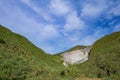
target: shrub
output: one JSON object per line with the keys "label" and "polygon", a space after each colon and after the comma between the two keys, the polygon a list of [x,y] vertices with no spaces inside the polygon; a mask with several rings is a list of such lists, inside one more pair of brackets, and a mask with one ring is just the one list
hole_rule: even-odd
{"label": "shrub", "polygon": [[63,71],[61,71],[60,75],[63,76],[65,76],[65,72]]}
{"label": "shrub", "polygon": [[5,44],[5,41],[1,39],[0,38],[0,43],[3,44]]}

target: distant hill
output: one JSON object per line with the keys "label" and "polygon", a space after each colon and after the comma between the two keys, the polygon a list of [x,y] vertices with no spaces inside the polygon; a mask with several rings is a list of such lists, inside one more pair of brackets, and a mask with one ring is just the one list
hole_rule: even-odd
{"label": "distant hill", "polygon": [[[119,80],[120,78],[120,53],[120,32],[116,32],[106,36],[96,41],[92,46],[92,48],[90,52],[89,60],[81,64],[69,65],[68,67],[64,67],[62,63],[64,63],[62,62],[60,54],[55,55],[51,55],[47,54],[41,49],[32,44],[31,42],[24,37],[11,31],[8,29],[0,25],[0,80],[100,80],[103,78],[107,80]],[[87,46],[77,46],[73,48],[72,48],[65,52],[68,52],[85,48]]]}
{"label": "distant hill", "polygon": [[82,49],[88,46],[80,45],[78,45],[68,50],[67,51],[67,52],[77,50]]}

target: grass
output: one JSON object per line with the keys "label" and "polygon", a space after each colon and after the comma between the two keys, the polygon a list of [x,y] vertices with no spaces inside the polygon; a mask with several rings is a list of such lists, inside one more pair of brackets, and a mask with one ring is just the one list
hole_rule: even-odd
{"label": "grass", "polygon": [[42,78],[43,78],[45,75],[46,77],[49,72],[51,76],[52,74],[50,73],[52,69],[56,66],[57,69],[60,65],[58,66],[59,62],[58,64],[53,58],[52,60],[51,55],[46,54],[44,51],[38,48],[32,44],[32,43],[22,36],[18,34],[12,32],[6,28],[5,28],[1,26],[0,27],[0,79],[5,80],[11,80],[15,79],[20,80],[18,79],[23,80],[25,79],[30,80]]}
{"label": "grass", "polygon": [[[119,79],[120,71],[120,63],[119,65],[120,57],[120,32],[117,32],[110,35],[104,37],[94,43],[91,51],[89,60],[86,62],[82,64],[72,65],[67,66],[69,67],[65,67],[62,65],[62,61],[59,59],[61,58],[60,54],[55,55],[51,55],[47,54],[41,49],[32,44],[31,42],[24,37],[11,31],[8,29],[0,25],[0,80],[99,80],[103,78],[107,80],[115,80]],[[86,47],[84,46],[77,46],[67,51],[71,51],[79,49]],[[110,75],[108,75],[106,74],[107,70],[109,71]],[[99,79],[96,77],[100,77]]]}
{"label": "grass", "polygon": [[109,35],[103,37],[94,43],[93,47],[91,51],[90,56],[88,63],[89,65],[89,69],[92,69],[90,70],[89,71],[91,75],[91,73],[97,77],[101,78],[105,78],[104,77],[111,79],[109,80],[119,80],[120,78],[120,76],[117,75],[120,75],[120,61],[119,63],[120,59],[120,32],[116,32],[114,33],[113,33]]}

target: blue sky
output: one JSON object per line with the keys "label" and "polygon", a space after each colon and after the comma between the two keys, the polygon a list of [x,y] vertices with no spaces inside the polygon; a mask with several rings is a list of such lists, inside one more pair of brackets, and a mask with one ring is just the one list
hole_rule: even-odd
{"label": "blue sky", "polygon": [[53,54],[64,51],[74,46],[79,45],[89,45],[93,44],[96,40],[107,34],[109,34],[113,32],[120,31],[120,0],[0,0],[0,24],[10,29],[14,32],[18,33],[24,36],[37,46],[43,49],[47,53]]}

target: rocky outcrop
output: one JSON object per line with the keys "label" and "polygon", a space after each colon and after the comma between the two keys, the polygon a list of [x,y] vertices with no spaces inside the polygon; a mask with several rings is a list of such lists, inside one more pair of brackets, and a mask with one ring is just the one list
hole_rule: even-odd
{"label": "rocky outcrop", "polygon": [[68,64],[79,64],[84,62],[88,60],[88,58],[91,47],[86,47],[86,48],[72,51],[63,53],[64,54],[61,54],[63,62],[64,67],[65,66],[68,66]]}

